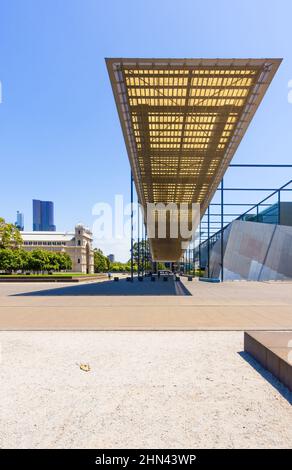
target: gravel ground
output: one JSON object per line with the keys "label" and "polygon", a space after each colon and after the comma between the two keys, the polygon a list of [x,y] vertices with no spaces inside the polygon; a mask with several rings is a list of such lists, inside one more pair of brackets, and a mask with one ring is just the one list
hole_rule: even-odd
{"label": "gravel ground", "polygon": [[[243,353],[243,333],[235,332],[26,332],[0,332],[2,355],[0,370],[1,389],[0,398],[0,448],[207,448],[259,448],[292,447],[291,408],[291,394],[269,374]],[[80,369],[81,363],[90,364],[90,371],[86,372]]]}

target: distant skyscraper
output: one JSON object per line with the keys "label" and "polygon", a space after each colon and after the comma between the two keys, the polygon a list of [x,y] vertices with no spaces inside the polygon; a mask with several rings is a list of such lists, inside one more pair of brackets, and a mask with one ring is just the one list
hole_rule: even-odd
{"label": "distant skyscraper", "polygon": [[115,261],[115,255],[114,254],[110,254],[109,253],[108,258],[111,263],[114,263]]}
{"label": "distant skyscraper", "polygon": [[33,201],[33,231],[56,231],[56,227],[54,224],[54,206],[53,202],[49,201],[34,200]]}
{"label": "distant skyscraper", "polygon": [[24,217],[23,213],[22,213],[18,211],[17,210],[17,215],[15,224],[18,229],[22,231],[24,230]]}

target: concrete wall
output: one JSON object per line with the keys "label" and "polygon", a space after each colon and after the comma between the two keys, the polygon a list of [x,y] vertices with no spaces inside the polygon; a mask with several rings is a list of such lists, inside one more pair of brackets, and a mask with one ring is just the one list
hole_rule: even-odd
{"label": "concrete wall", "polygon": [[[241,221],[235,221],[225,230],[224,237],[224,280],[236,280],[243,279],[259,281],[270,280],[280,280],[292,278],[292,227],[287,226]],[[215,277],[219,277],[221,272],[221,243],[218,239],[212,250],[210,258],[210,276]]]}
{"label": "concrete wall", "polygon": [[[221,269],[221,239],[218,239],[214,246],[213,247],[210,251],[210,277],[212,277],[216,278],[220,277]],[[223,251],[225,254],[227,242],[231,228],[232,224],[227,227],[227,228],[224,232],[223,247]],[[206,270],[206,274],[207,276],[207,272]]]}

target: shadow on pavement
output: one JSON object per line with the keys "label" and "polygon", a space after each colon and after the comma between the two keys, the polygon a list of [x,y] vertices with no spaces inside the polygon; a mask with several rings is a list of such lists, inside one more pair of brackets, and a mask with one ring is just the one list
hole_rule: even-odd
{"label": "shadow on pavement", "polygon": [[292,404],[292,392],[290,392],[288,388],[281,383],[275,376],[263,367],[248,353],[244,351],[237,353],[249,364],[267,381],[290,403],[288,404]]}
{"label": "shadow on pavement", "polygon": [[14,296],[162,296],[191,295],[190,293],[180,281],[179,284],[179,289],[175,282],[171,277],[166,281],[156,278],[155,282],[153,282],[148,278],[143,278],[142,282],[138,281],[136,276],[132,282],[127,282],[126,279],[121,279],[117,282],[110,280],[81,284],[76,284],[68,286],[52,288],[29,292],[14,294]]}

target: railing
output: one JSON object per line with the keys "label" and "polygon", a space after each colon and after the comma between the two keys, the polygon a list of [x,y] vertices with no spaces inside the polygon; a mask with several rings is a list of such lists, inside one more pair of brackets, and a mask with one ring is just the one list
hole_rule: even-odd
{"label": "railing", "polygon": [[[253,206],[234,220],[256,221],[255,222],[281,224],[281,191],[285,192],[292,191],[292,188],[287,187],[292,185],[292,179],[290,181],[278,189],[274,191],[269,195],[257,204]],[[277,210],[275,214],[268,214],[269,209],[266,209],[262,212],[259,210],[261,206],[264,207],[270,206],[269,207],[275,206]],[[269,219],[270,216],[270,222],[264,222],[264,218]],[[271,203],[271,199],[274,199],[274,203]],[[251,214],[251,211],[255,211],[255,214]],[[270,200],[269,204],[266,203]],[[289,200],[284,202],[290,202]],[[277,216],[275,220],[275,215]]]}
{"label": "railing", "polygon": [[[224,232],[230,225],[230,224],[236,220],[251,221],[261,223],[266,223],[281,224],[286,214],[283,214],[281,208],[281,203],[288,202],[292,202],[292,199],[287,201],[287,196],[283,202],[281,195],[284,191],[287,195],[287,192],[292,191],[292,179],[286,183],[286,184],[275,190],[261,201],[251,207],[246,211],[226,224],[224,227],[213,234],[208,238],[199,244],[194,250],[194,263],[199,262],[199,267],[201,267],[201,254],[206,250],[208,254],[206,267],[208,266],[209,271],[210,257],[210,252],[217,241],[223,237]],[[292,213],[291,215],[291,225],[292,223]]]}

